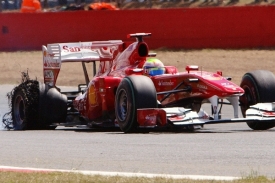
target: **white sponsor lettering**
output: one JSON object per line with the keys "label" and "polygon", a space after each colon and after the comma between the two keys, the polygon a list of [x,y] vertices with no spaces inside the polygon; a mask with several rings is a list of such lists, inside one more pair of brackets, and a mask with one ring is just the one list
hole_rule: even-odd
{"label": "white sponsor lettering", "polygon": [[199,84],[197,84],[197,87],[201,89],[205,89],[206,91],[207,87],[207,86]]}
{"label": "white sponsor lettering", "polygon": [[173,83],[170,79],[170,81],[159,81],[158,85],[161,86],[170,86],[174,85],[174,81]]}
{"label": "white sponsor lettering", "polygon": [[60,63],[54,62],[52,62],[56,60],[44,60],[44,68],[59,68],[60,67]]}
{"label": "white sponsor lettering", "polygon": [[156,121],[156,116],[154,115],[147,115],[145,118],[146,120],[152,122]]}
{"label": "white sponsor lettering", "polygon": [[44,77],[46,78],[53,79],[54,77],[53,71],[49,70],[45,70],[44,73]]}
{"label": "white sponsor lettering", "polygon": [[222,86],[226,88],[231,88],[232,90],[236,90],[236,87],[233,85],[229,83],[221,83]]}
{"label": "white sponsor lettering", "polygon": [[65,47],[64,45],[62,49],[65,51],[63,52],[80,52],[80,48],[78,47],[69,47],[65,45]]}

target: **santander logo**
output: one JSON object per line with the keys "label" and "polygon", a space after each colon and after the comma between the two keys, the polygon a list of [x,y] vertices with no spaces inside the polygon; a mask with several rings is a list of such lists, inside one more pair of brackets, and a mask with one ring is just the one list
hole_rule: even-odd
{"label": "santander logo", "polygon": [[82,50],[78,47],[69,47],[65,45],[64,47],[63,45],[63,48],[64,52],[79,52]]}
{"label": "santander logo", "polygon": [[174,82],[170,80],[171,81],[159,81],[158,84],[160,86],[170,86],[174,85]]}

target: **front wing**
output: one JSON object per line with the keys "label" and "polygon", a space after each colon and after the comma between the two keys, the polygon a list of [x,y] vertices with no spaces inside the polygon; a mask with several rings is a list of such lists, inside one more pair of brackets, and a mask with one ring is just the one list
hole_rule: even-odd
{"label": "front wing", "polygon": [[168,124],[172,124],[176,126],[183,126],[212,124],[223,123],[230,123],[251,122],[255,121],[270,122],[275,122],[275,103],[259,103],[252,106],[246,111],[246,116],[247,117],[243,118],[221,119],[215,120],[210,117],[202,108],[199,112],[192,111],[191,109],[186,109],[181,107],[167,108],[153,108],[137,109],[137,119],[140,128],[153,128],[157,126],[164,126]]}

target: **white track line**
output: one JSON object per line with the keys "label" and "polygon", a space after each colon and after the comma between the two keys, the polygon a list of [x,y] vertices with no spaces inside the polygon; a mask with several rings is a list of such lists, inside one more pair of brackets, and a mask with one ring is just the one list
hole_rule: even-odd
{"label": "white track line", "polygon": [[23,172],[61,172],[74,173],[78,173],[86,175],[94,175],[111,176],[115,176],[134,177],[145,177],[149,178],[160,177],[176,179],[183,179],[202,180],[233,180],[240,179],[240,177],[222,176],[214,176],[194,175],[181,175],[161,174],[156,174],[140,173],[120,172],[113,172],[95,171],[91,171],[83,170],[85,171],[77,170],[71,170],[51,169],[32,168],[24,167],[20,167],[4,166],[0,166],[0,171],[4,171]]}

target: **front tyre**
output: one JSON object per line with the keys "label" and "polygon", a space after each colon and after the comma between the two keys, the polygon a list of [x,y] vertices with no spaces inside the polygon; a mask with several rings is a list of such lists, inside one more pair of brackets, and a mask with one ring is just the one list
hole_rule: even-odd
{"label": "front tyre", "polygon": [[157,99],[155,87],[152,81],[149,77],[143,76],[129,76],[124,78],[119,85],[116,93],[115,108],[116,119],[117,119],[120,128],[124,133],[138,132],[137,109],[144,108],[157,108]]}
{"label": "front tyre", "polygon": [[[252,105],[258,103],[271,102],[275,102],[275,77],[273,73],[269,71],[263,70],[256,70],[246,73],[243,77],[240,86],[244,89],[245,93],[240,98],[241,110],[244,117],[246,116],[245,113],[248,108]],[[275,122],[263,122],[259,121],[261,122],[247,122],[247,124],[251,129],[256,130],[266,130],[275,126]]]}

